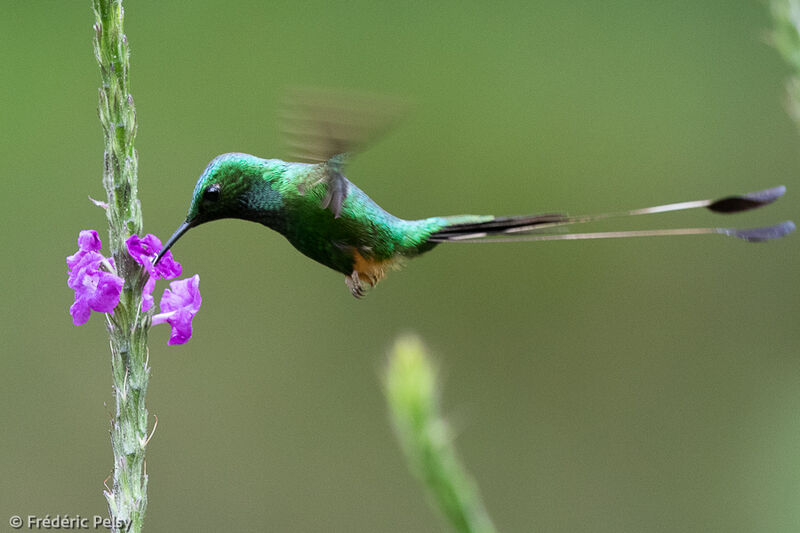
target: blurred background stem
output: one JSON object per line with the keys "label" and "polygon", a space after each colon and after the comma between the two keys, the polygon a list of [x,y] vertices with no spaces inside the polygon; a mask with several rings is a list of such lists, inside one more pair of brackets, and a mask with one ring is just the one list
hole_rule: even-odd
{"label": "blurred background stem", "polygon": [[793,70],[793,74],[787,83],[787,103],[789,113],[800,128],[800,0],[771,0],[770,7],[775,23],[775,28],[772,33],[772,42]]}
{"label": "blurred background stem", "polygon": [[441,511],[458,532],[493,533],[495,529],[482,502],[476,485],[457,458],[450,429],[439,411],[437,372],[430,360],[420,339],[415,336],[407,335],[398,339],[390,355],[389,363],[384,379],[384,387],[395,431],[412,471],[425,483],[431,503]]}
{"label": "blurred background stem", "polygon": [[134,233],[141,234],[142,220],[137,188],[137,154],[133,145],[136,132],[136,120],[134,103],[129,91],[129,47],[123,31],[124,13],[121,0],[92,0],[96,20],[94,49],[101,73],[102,85],[99,91],[99,116],[105,139],[103,183],[107,194],[110,247],[118,274],[125,280],[119,304],[108,320],[115,402],[115,408],[111,428],[111,438],[114,458],[113,483],[105,492],[110,515],[115,522],[114,531],[140,532],[147,502],[147,478],[145,466],[145,449],[148,439],[145,399],[149,375],[147,337],[150,315],[141,312],[141,291],[144,277],[142,268],[126,253],[125,240]]}

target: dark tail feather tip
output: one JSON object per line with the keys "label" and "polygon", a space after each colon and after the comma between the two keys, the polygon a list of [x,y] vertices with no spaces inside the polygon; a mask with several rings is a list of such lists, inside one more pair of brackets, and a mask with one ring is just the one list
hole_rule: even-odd
{"label": "dark tail feather tip", "polygon": [[748,242],[762,242],[783,237],[791,233],[796,229],[795,224],[791,221],[786,221],[773,226],[739,230],[735,229],[726,230],[724,234],[742,239]]}
{"label": "dark tail feather tip", "polygon": [[786,186],[779,186],[773,188],[755,192],[723,198],[714,202],[706,207],[710,210],[719,213],[735,213],[761,207],[770,204],[785,194],[786,190]]}

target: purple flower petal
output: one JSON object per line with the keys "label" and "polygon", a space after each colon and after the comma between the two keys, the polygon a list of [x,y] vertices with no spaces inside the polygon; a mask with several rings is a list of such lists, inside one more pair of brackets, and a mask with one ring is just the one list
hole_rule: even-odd
{"label": "purple flower petal", "polygon": [[156,278],[151,276],[145,284],[143,288],[142,295],[142,301],[141,308],[142,312],[146,312],[153,307],[154,301],[152,294],[155,287],[155,282]]}
{"label": "purple flower petal", "polygon": [[169,289],[165,289],[160,302],[161,313],[154,316],[152,321],[153,325],[166,322],[172,327],[168,344],[172,345],[186,343],[192,335],[192,319],[201,306],[202,300],[199,290],[199,275],[196,274],[190,278],[171,282]]}
{"label": "purple flower petal", "polygon": [[102,245],[97,233],[95,230],[84,230],[79,233],[78,242],[78,251],[74,254],[67,257],[66,261],[69,268],[74,269],[76,264],[80,262],[83,257],[89,253],[96,253],[101,249]]}
{"label": "purple flower petal", "polygon": [[192,332],[192,325],[191,321],[194,315],[194,314],[185,309],[179,309],[174,315],[169,321],[169,322],[172,327],[170,337],[168,341],[168,345],[176,345],[185,344],[191,338]]}
{"label": "purple flower petal", "polygon": [[80,250],[93,251],[98,251],[102,248],[102,244],[96,231],[94,230],[84,230],[79,233],[78,244]]}
{"label": "purple flower petal", "polygon": [[[90,271],[98,270],[100,265],[104,258],[100,253],[92,251],[80,251],[66,260],[70,268],[67,284],[71,288],[76,289],[80,286],[82,277],[87,269]],[[75,258],[75,259],[70,266],[70,258]]]}
{"label": "purple flower petal", "polygon": [[119,276],[101,269],[103,263],[113,265],[113,261],[105,258],[98,252],[103,246],[95,230],[85,230],[80,232],[78,240],[79,250],[66,260],[69,269],[67,285],[74,290],[74,302],[69,309],[75,325],[81,325],[88,321],[92,310],[105,313],[111,312],[119,302],[123,281]]}
{"label": "purple flower petal", "polygon": [[202,303],[202,299],[199,290],[199,275],[195,274],[193,277],[175,281],[170,283],[170,289],[165,289],[160,305],[162,312],[169,312],[184,308],[190,309],[194,314],[198,311]]}
{"label": "purple flower petal", "polygon": [[113,274],[90,267],[84,267],[74,279],[75,300],[70,309],[74,325],[82,325],[88,320],[91,311],[107,313],[113,311],[119,301],[123,283],[123,279]]}
{"label": "purple flower petal", "polygon": [[79,326],[87,322],[90,316],[91,310],[85,298],[80,298],[76,295],[75,301],[70,308],[69,311],[73,318],[74,325]]}
{"label": "purple flower petal", "polygon": [[126,246],[131,257],[137,262],[147,268],[148,259],[153,258],[161,248],[161,242],[156,236],[149,234],[142,238],[135,234],[129,237],[126,241]]}
{"label": "purple flower petal", "polygon": [[161,259],[157,265],[155,265],[155,270],[158,276],[165,279],[172,279],[178,277],[182,272],[182,265],[174,260],[171,250],[168,250]]}
{"label": "purple flower petal", "polygon": [[97,275],[95,288],[90,299],[90,303],[92,310],[99,312],[107,313],[111,312],[115,308],[119,301],[122,288],[124,283],[122,278],[110,273],[100,271]]}
{"label": "purple flower petal", "polygon": [[126,245],[129,253],[134,260],[143,266],[152,277],[158,278],[171,279],[180,275],[182,271],[182,266],[174,260],[171,251],[168,251],[162,258],[156,266],[152,265],[153,260],[162,249],[162,243],[154,234],[147,234],[143,239],[135,234],[126,240]]}

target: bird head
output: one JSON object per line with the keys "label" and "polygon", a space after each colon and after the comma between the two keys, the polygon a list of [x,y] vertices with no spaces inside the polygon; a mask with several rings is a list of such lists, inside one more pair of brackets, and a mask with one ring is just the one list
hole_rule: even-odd
{"label": "bird head", "polygon": [[251,155],[239,153],[228,153],[219,156],[212,160],[197,181],[187,215],[186,219],[172,235],[156,258],[156,264],[166,252],[184,233],[193,227],[211,221],[224,218],[239,218],[250,219],[252,190],[259,181],[263,182],[266,160]]}

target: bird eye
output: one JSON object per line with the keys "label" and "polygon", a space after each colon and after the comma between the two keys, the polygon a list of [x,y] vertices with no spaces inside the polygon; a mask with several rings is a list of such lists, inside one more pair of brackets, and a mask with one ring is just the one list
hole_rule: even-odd
{"label": "bird eye", "polygon": [[204,190],[203,195],[203,199],[209,201],[217,201],[220,196],[220,185],[215,183],[215,184],[210,185]]}

